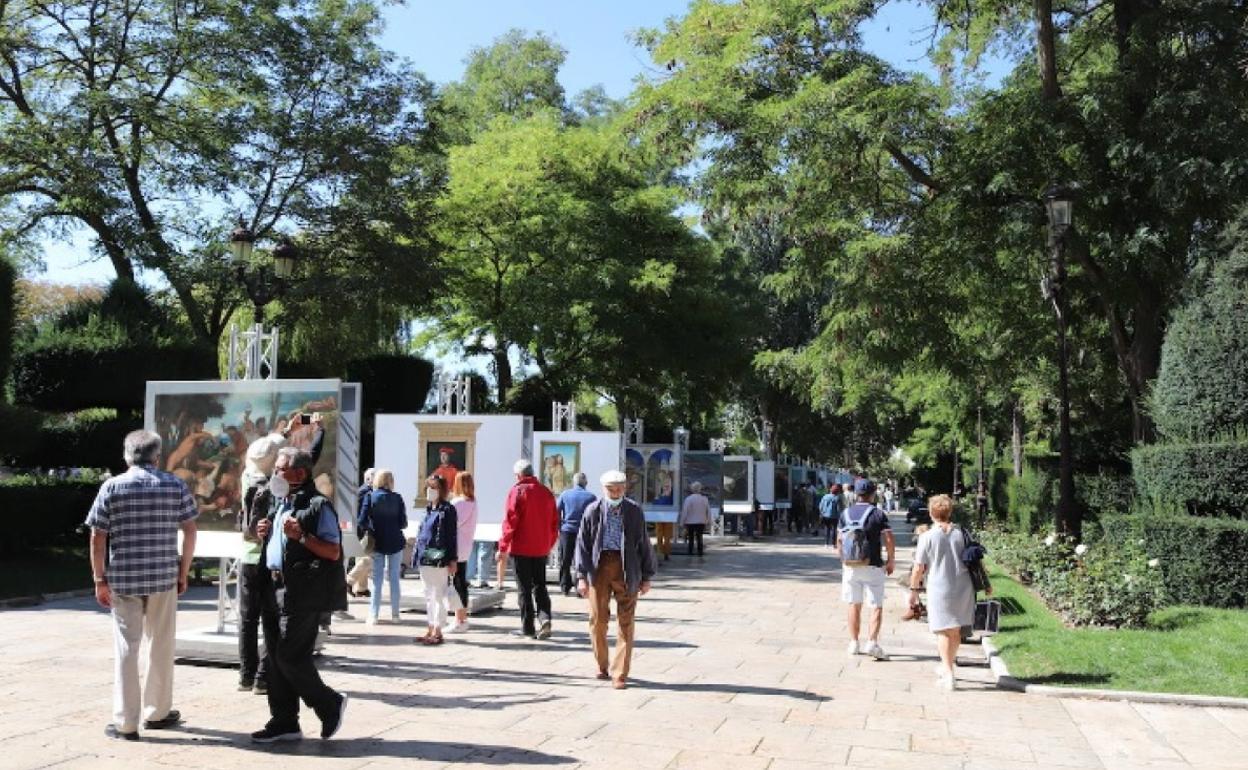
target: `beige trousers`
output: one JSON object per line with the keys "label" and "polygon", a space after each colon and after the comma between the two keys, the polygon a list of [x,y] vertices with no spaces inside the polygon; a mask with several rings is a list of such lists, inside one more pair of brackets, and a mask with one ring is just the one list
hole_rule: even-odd
{"label": "beige trousers", "polygon": [[365,555],[356,558],[355,563],[351,570],[347,572],[346,580],[349,588],[356,593],[361,593],[369,589],[369,581],[371,576],[373,561],[371,556]]}
{"label": "beige trousers", "polygon": [[[168,715],[172,707],[177,591],[172,589],[165,592],[144,596],[112,594],[115,650],[115,669],[113,711],[113,723],[121,732],[135,732],[139,727],[140,720],[160,720]],[[147,640],[145,681],[140,690],[140,647],[143,640]]]}
{"label": "beige trousers", "polygon": [[608,671],[608,647],[607,632],[610,615],[610,601],[613,596],[616,602],[617,628],[616,651],[610,670],[611,676],[616,679],[626,679],[629,674],[634,643],[635,616],[638,594],[628,594],[621,556],[618,552],[603,552],[588,593],[592,647],[599,671]]}

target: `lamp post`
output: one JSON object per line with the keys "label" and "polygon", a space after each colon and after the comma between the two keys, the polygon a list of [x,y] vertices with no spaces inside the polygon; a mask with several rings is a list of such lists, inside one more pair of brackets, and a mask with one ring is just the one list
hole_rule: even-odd
{"label": "lamp post", "polygon": [[256,236],[246,225],[241,215],[236,228],[231,232],[230,244],[236,275],[252,303],[255,323],[261,326],[264,322],[265,306],[282,295],[285,280],[291,278],[298,256],[298,250],[288,237],[283,236],[271,254],[273,262],[272,278],[262,267],[249,265],[253,253]]}
{"label": "lamp post", "polygon": [[1050,258],[1049,270],[1042,282],[1042,293],[1053,305],[1057,324],[1059,385],[1059,497],[1057,515],[1058,530],[1063,534],[1077,538],[1081,536],[1081,519],[1075,501],[1070,419],[1068,319],[1069,308],[1066,286],[1067,273],[1065,255],[1066,242],[1073,229],[1073,207],[1076,193],[1067,186],[1053,186],[1045,193],[1045,203],[1048,215]]}

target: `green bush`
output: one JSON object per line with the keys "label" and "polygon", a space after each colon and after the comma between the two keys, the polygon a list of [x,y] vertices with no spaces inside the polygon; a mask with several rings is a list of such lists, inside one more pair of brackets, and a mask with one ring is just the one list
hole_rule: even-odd
{"label": "green bush", "polygon": [[1008,521],[1011,529],[1024,533],[1036,532],[1049,527],[1053,520],[1056,506],[1057,490],[1056,477],[1044,470],[1028,465],[1021,477],[1011,477],[1007,483]]}
{"label": "green bush", "polygon": [[1160,570],[1151,564],[1145,550],[1129,541],[1102,539],[1080,546],[1061,538],[987,531],[980,535],[994,561],[1036,592],[1048,606],[1072,624],[1082,626],[1143,627],[1150,614],[1164,605],[1166,595]]}
{"label": "green bush", "polygon": [[1157,561],[1169,603],[1231,608],[1248,608],[1248,522],[1226,519],[1203,518],[1186,515],[1149,515],[1138,513],[1106,518],[1103,523],[1106,538],[1116,543],[1136,545]]}
{"label": "green bush", "polygon": [[40,476],[18,476],[0,481],[0,509],[4,514],[4,537],[0,539],[0,553],[15,554],[32,548],[76,542],[81,542],[81,528],[99,487],[99,479],[93,477],[63,480]]}
{"label": "green bush", "polygon": [[0,464],[25,464],[20,458],[38,450],[43,440],[42,431],[45,418],[43,414],[33,409],[12,406],[0,403],[0,425],[4,426],[0,433]]}
{"label": "green bush", "polygon": [[69,415],[44,422],[38,433],[36,441],[22,453],[15,454],[13,460],[19,467],[71,467],[107,469],[115,473],[126,469],[121,452],[125,434],[143,427],[143,419],[138,413],[125,413],[118,415],[110,410],[96,409]]}
{"label": "green bush", "polygon": [[1161,509],[1182,510],[1202,516],[1226,515],[1243,517],[1248,513],[1248,439],[1229,439],[1224,441],[1163,443],[1137,447],[1132,454],[1134,479],[1140,498]]}
{"label": "green bush", "polygon": [[1168,326],[1163,346],[1160,370],[1152,392],[1153,416],[1160,434],[1167,439],[1205,441],[1225,431],[1248,428],[1248,289],[1248,250],[1241,245],[1216,266],[1203,287],[1195,287],[1191,301],[1176,312]]}
{"label": "green bush", "polygon": [[186,345],[160,347],[145,345],[118,347],[92,347],[88,344],[70,341],[63,344],[52,344],[25,351],[16,357],[13,376],[15,402],[54,412],[67,412],[99,407],[128,411],[140,411],[144,408],[146,382],[150,380],[216,380],[218,375],[214,355],[201,347]]}
{"label": "green bush", "polygon": [[348,363],[344,380],[361,383],[366,414],[387,413],[418,413],[423,411],[432,385],[434,369],[432,362],[413,356],[397,355],[377,355],[356,359]]}
{"label": "green bush", "polygon": [[1103,472],[1095,474],[1076,474],[1075,481],[1077,502],[1088,517],[1093,520],[1106,516],[1125,513],[1133,509],[1135,489],[1132,477],[1114,473]]}

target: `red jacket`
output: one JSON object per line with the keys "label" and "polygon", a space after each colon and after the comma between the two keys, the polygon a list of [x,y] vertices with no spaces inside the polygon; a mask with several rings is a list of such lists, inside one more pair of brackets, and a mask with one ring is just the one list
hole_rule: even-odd
{"label": "red jacket", "polygon": [[529,557],[547,557],[558,538],[559,519],[553,494],[533,476],[525,476],[510,489],[505,509],[505,518],[498,546],[500,552]]}

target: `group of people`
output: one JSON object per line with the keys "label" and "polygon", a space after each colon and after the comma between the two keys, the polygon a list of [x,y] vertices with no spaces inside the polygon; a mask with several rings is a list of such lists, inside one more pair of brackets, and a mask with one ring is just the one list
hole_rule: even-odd
{"label": "group of people", "polygon": [[[331,739],[342,727],[349,698],[324,683],[312,659],[322,615],[346,608],[346,572],[337,513],[312,481],[313,454],[289,445],[251,456],[254,481],[241,522],[247,549],[241,573],[240,687],[266,694],[271,718],[250,737],[259,744],[303,739],[298,702],[306,702],[320,723],[319,736]],[[124,439],[127,473],[105,480],[85,521],[91,529],[91,559],[97,602],[112,611],[116,657],[113,719],[105,734],[122,740],[139,740],[139,729],[156,730],[178,726],[183,716],[173,706],[173,647],[177,596],[186,590],[195,545],[197,508],[192,493],[180,478],[160,469],[161,439],[157,434],[136,430]],[[499,583],[509,560],[515,565],[522,635],[540,639],[552,634],[551,604],[544,570],[552,548],[560,544],[560,587],[588,599],[595,674],[618,689],[628,687],[638,599],[649,591],[658,565],[640,505],[625,497],[627,477],[616,469],[601,476],[602,496],[591,493],[583,473],[557,498],[535,477],[531,461],[519,460],[507,500],[498,560]],[[425,591],[428,621],[422,644],[439,645],[448,613],[454,610],[458,628],[466,624],[467,590],[465,558],[472,547],[477,515],[473,475],[460,470],[452,487],[436,472],[425,480],[425,510],[413,551]],[[871,480],[858,479],[850,506],[835,505],[842,567],[842,598],[848,606],[849,654],[888,659],[880,644],[886,576],[895,572],[896,545],[886,512],[875,504],[876,490]],[[929,624],[939,641],[938,682],[949,690],[955,688],[955,662],[962,629],[973,621],[975,593],[962,557],[970,538],[952,520],[953,500],[939,495],[929,502],[934,526],[918,540],[910,582],[912,603],[926,589]],[[374,471],[356,521],[376,560],[367,621],[379,623],[382,586],[389,579],[391,619],[397,618],[407,513],[388,469]],[[702,527],[697,518],[710,513],[695,503],[682,509],[681,524]],[[606,638],[613,603],[617,626],[617,649],[611,658]],[[142,639],[148,639],[146,684],[139,686],[139,652]],[[258,623],[265,633],[265,656],[258,658],[254,628]],[[861,638],[862,604],[870,607],[865,644]]]}

